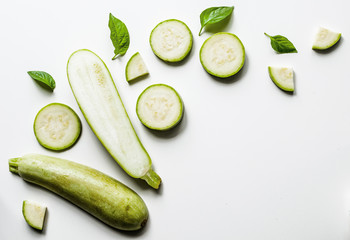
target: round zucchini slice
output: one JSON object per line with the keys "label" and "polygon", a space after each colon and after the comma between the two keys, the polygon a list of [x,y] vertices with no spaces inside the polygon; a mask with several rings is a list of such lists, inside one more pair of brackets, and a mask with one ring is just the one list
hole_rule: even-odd
{"label": "round zucchini slice", "polygon": [[167,85],[163,84],[155,84],[146,88],[140,95],[137,101],[136,111],[139,119],[145,126],[151,129],[163,131],[168,130],[176,126],[181,120],[183,116],[183,103],[181,98],[179,94],[171,87]]}
{"label": "round zucchini slice", "polygon": [[59,151],[64,150],[70,147],[76,142],[79,137],[81,133],[81,122],[77,114],[68,106],[64,104],[60,103],[51,103],[41,109],[36,116],[34,122],[34,126],[33,126],[35,135],[39,143],[44,147],[48,149]]}
{"label": "round zucchini slice", "polygon": [[44,223],[47,207],[44,205],[40,203],[34,201],[28,200],[24,200],[22,206],[22,213],[27,223],[32,227],[38,230],[42,230],[44,225]]}
{"label": "round zucchini slice", "polygon": [[207,39],[203,44],[200,50],[200,61],[205,70],[210,74],[217,77],[224,78],[232,76],[239,72],[243,66],[245,61],[245,49],[242,43],[239,38],[235,35],[231,33],[221,32],[222,33],[217,33]]}
{"label": "round zucchini slice", "polygon": [[312,49],[317,50],[325,50],[330,48],[333,46],[339,41],[341,37],[341,33],[335,32],[325,28],[321,27],[320,27],[317,33],[313,44]]}
{"label": "round zucchini slice", "polygon": [[170,19],[162,22],[157,25],[152,31],[149,39],[151,48],[155,55],[164,61],[169,62],[178,62],[184,59],[189,53],[192,48],[193,39],[191,31],[185,23],[179,20],[175,19]]}
{"label": "round zucchini slice", "polygon": [[268,69],[271,80],[281,89],[288,92],[293,92],[294,90],[294,78],[293,69],[290,67],[275,67],[269,66]]}

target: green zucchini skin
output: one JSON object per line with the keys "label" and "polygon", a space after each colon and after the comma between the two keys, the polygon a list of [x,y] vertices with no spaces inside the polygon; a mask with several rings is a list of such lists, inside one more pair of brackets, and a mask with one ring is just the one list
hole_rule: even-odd
{"label": "green zucchini skin", "polygon": [[45,188],[61,196],[81,208],[110,226],[120,230],[131,231],[140,229],[146,224],[149,215],[147,207],[141,197],[128,187],[115,179],[110,177],[99,171],[81,164],[58,158],[37,154],[28,154],[21,157],[9,159],[9,170],[17,174],[26,181],[30,182]]}

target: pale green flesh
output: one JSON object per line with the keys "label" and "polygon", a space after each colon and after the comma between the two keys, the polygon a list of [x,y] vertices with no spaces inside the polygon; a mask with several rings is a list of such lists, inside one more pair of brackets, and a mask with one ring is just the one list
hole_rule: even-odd
{"label": "pale green flesh", "polygon": [[43,229],[44,221],[46,213],[46,206],[36,202],[28,200],[24,200],[26,201],[23,201],[22,209],[22,213],[27,223],[32,227],[36,229],[41,230]]}
{"label": "pale green flesh", "polygon": [[[148,171],[153,171],[150,157],[141,143],[130,121],[128,116],[109,71],[103,61],[95,54],[88,50],[80,50],[73,53],[68,61],[67,70],[68,79],[72,90],[81,110],[90,126],[103,145],[124,170],[132,177],[145,179],[149,183],[146,177]],[[157,189],[161,179],[158,176],[158,186],[151,186]]]}
{"label": "pale green flesh", "polygon": [[341,37],[341,33],[335,32],[325,28],[321,27],[320,27],[317,33],[313,44],[312,49],[317,50],[325,50],[330,48],[333,46],[339,41]]}
{"label": "pale green flesh", "polygon": [[183,60],[189,53],[192,47],[192,34],[190,30],[185,23],[176,19],[170,19],[162,22],[157,25],[152,31],[150,37],[150,43],[152,50],[156,56],[165,61],[170,62],[177,62]]}
{"label": "pale green flesh", "polygon": [[275,67],[269,66],[268,69],[271,80],[281,89],[285,91],[292,92],[294,91],[294,78],[293,69],[289,67]]}
{"label": "pale green flesh", "polygon": [[35,118],[33,127],[35,135],[39,143],[44,147],[53,150],[64,150],[72,146],[78,139],[81,133],[81,122],[79,118],[75,112],[71,108],[64,104],[58,103],[53,103],[47,105],[40,110]]}
{"label": "pale green flesh", "polygon": [[22,157],[10,159],[9,164],[10,171],[19,175],[26,181],[36,184],[53,192],[68,200],[107,224],[115,228],[123,230],[136,230],[142,228],[145,224],[148,218],[148,210],[143,200],[132,190],[118,181],[96,170],[74,162],[62,159],[36,154],[28,154]]}
{"label": "pale green flesh", "polygon": [[125,72],[127,81],[131,81],[146,75],[149,73],[147,68],[140,54],[137,52],[130,58],[126,66]]}
{"label": "pale green flesh", "polygon": [[137,114],[141,122],[147,127],[151,129],[158,130],[168,130],[174,127],[181,121],[183,114],[183,104],[181,99],[178,93],[171,87],[167,85],[163,84],[156,84],[150,86],[143,91],[140,95],[138,99],[136,108]]}
{"label": "pale green flesh", "polygon": [[222,32],[215,34],[206,40],[203,44],[200,50],[200,60],[202,65],[207,72],[212,75],[217,77],[224,78],[232,76],[239,72],[243,66],[245,61],[245,49],[241,41],[236,35],[229,33]]}

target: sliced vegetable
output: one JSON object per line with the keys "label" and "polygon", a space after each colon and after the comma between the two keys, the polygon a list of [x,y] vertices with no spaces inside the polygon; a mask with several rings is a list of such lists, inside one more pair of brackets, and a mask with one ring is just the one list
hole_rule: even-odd
{"label": "sliced vegetable", "polygon": [[27,223],[32,227],[38,230],[42,230],[44,225],[44,223],[47,207],[44,205],[40,203],[34,201],[28,200],[24,200],[22,206],[22,213]]}
{"label": "sliced vegetable", "polygon": [[81,122],[77,114],[68,106],[64,104],[60,103],[51,103],[42,108],[38,113],[35,118],[33,127],[36,138],[40,144],[44,147],[48,149],[55,150],[64,150],[70,147],[75,144],[79,137],[81,133]]}
{"label": "sliced vegetable", "polygon": [[335,32],[331,30],[321,27],[320,27],[317,33],[313,44],[312,49],[317,50],[325,50],[330,48],[336,44],[340,39],[341,37],[341,33]]}
{"label": "sliced vegetable", "polygon": [[36,80],[39,84],[45,88],[49,89],[52,91],[54,90],[56,85],[55,81],[51,75],[46,72],[42,71],[29,71],[27,72],[32,79]]}
{"label": "sliced vegetable", "polygon": [[131,81],[138,78],[146,75],[149,73],[147,68],[139,52],[137,52],[130,58],[126,66],[125,72],[126,78],[127,81]]}
{"label": "sliced vegetable", "polygon": [[112,227],[123,230],[137,230],[141,228],[146,224],[148,217],[148,210],[143,200],[132,190],[120,182],[92,168],[67,160],[36,154],[29,154],[22,157],[9,159],[9,170],[13,173],[17,174],[26,181],[36,184],[49,190],[61,196]]}
{"label": "sliced vegetable", "polygon": [[272,36],[271,36],[266,33],[264,33],[265,35],[269,37],[271,42],[271,46],[276,52],[281,54],[286,53],[297,53],[297,50],[291,42],[285,37],[280,35]]}
{"label": "sliced vegetable", "polygon": [[179,20],[173,19],[169,19],[171,20],[166,20],[158,24],[152,31],[150,37],[150,43],[152,50],[156,56],[165,61],[170,62],[177,62],[183,60],[189,53],[192,47],[192,34],[190,30],[185,23]]}
{"label": "sliced vegetable", "polygon": [[245,49],[242,43],[239,38],[235,35],[231,33],[222,32],[213,35],[206,40],[203,44],[200,50],[200,60],[202,65],[207,72],[214,76],[224,78],[232,76],[236,74],[243,67],[245,60]]}
{"label": "sliced vegetable", "polygon": [[145,89],[140,95],[137,101],[136,111],[139,119],[145,126],[151,129],[158,130],[168,130],[174,127],[181,121],[183,114],[183,104],[181,99],[178,93],[171,87],[167,85],[163,84],[154,84]]}
{"label": "sliced vegetable", "polygon": [[293,69],[289,67],[275,67],[269,66],[268,69],[271,80],[281,89],[285,91],[292,92],[294,91],[294,84]]}
{"label": "sliced vegetable", "polygon": [[105,64],[96,54],[88,50],[85,49],[74,52],[70,57],[67,66],[67,73],[69,82],[74,95],[84,116],[95,134],[111,155],[130,176],[143,179],[154,188],[158,188],[161,181],[160,177],[152,170],[152,162],[147,152],[140,141],[131,123],[110,73]]}
{"label": "sliced vegetable", "polygon": [[112,42],[115,49],[114,51],[115,55],[111,60],[115,60],[119,55],[124,55],[127,51],[129,47],[130,43],[130,38],[128,30],[126,26],[122,21],[115,17],[110,13],[109,16],[109,21],[108,25],[110,30],[110,38]]}
{"label": "sliced vegetable", "polygon": [[234,7],[233,6],[231,7],[224,6],[222,7],[213,7],[205,9],[200,15],[201,28],[199,34],[200,36],[202,31],[202,30],[206,25],[211,24],[217,23],[225,19],[231,15],[233,11]]}

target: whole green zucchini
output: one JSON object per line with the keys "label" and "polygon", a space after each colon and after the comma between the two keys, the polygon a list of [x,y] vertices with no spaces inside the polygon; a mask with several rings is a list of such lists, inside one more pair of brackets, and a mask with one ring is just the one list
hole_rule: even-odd
{"label": "whole green zucchini", "polygon": [[16,173],[26,181],[39,185],[59,195],[68,200],[107,224],[117,229],[130,231],[142,228],[146,223],[148,219],[148,210],[142,198],[136,193],[125,185],[101,172],[86,166],[67,160],[36,154],[28,154],[21,157],[9,159],[9,169],[12,173]]}

